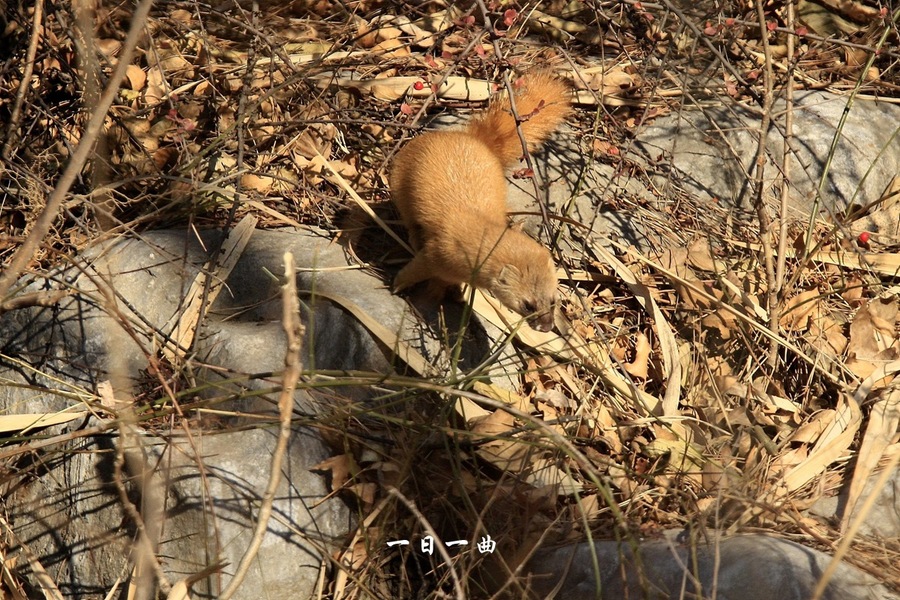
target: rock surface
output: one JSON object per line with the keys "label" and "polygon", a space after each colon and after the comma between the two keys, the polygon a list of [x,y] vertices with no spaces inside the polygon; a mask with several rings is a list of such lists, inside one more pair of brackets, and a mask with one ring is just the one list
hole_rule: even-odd
{"label": "rock surface", "polygon": [[[2,408],[5,413],[46,412],[85,407],[62,393],[80,389],[89,398],[116,365],[136,384],[147,382],[148,357],[155,356],[154,330],[161,332],[182,309],[184,295],[205,256],[199,241],[185,232],[164,231],[149,233],[85,255],[82,269],[56,272],[31,282],[31,290],[64,282],[78,292],[55,307],[13,311],[0,320],[0,352],[13,360],[0,362]],[[392,295],[377,278],[348,266],[342,249],[325,236],[273,231],[256,231],[197,338],[196,357],[210,368],[194,371],[196,385],[211,384],[209,395],[243,394],[244,399],[215,405],[220,410],[271,415],[277,393],[261,393],[279,384],[280,376],[252,377],[282,370],[285,345],[281,324],[280,275],[284,251],[291,251],[301,267],[297,287],[304,291],[304,321],[308,330],[302,357],[307,369],[388,372],[405,369],[353,316],[318,294],[347,298],[437,364],[443,359],[438,340],[418,328],[405,300]],[[206,432],[197,426],[190,441],[180,431],[160,436],[149,430],[142,437],[142,451],[155,470],[154,481],[166,494],[166,517],[161,523],[160,557],[172,582],[223,559],[231,566],[195,586],[195,593],[212,593],[227,582],[251,537],[261,493],[268,479],[275,428]],[[8,495],[9,517],[20,537],[67,594],[77,598],[103,597],[117,577],[126,578],[127,558],[135,528],[121,508],[113,466],[116,431],[84,436],[34,459],[41,462],[37,476]],[[237,598],[259,598],[262,589],[271,597],[311,593],[337,542],[352,529],[354,519],[348,509],[309,468],[333,454],[313,428],[297,426],[294,431],[267,538]],[[345,388],[330,391],[300,390],[295,394],[295,409],[306,416],[328,415],[337,397],[360,402],[368,397],[364,389]],[[464,344],[463,363],[480,361],[488,343],[476,335]],[[106,280],[113,283],[120,320],[109,316],[102,293]],[[223,417],[219,427],[242,424],[242,419]],[[102,427],[102,422],[90,417],[84,427]],[[217,234],[206,234],[204,244],[209,248]]]}
{"label": "rock surface", "polygon": [[[821,200],[822,211],[841,212],[852,204],[863,205],[877,200],[893,177],[900,171],[900,137],[894,136],[895,127],[882,125],[900,122],[900,108],[885,103],[857,100],[839,128],[849,97],[814,91],[795,94],[794,133],[791,145],[794,158],[791,174],[790,205],[794,211],[787,218],[805,218],[815,210],[814,198],[821,179],[825,178]],[[701,198],[719,200],[727,205],[747,209],[753,205],[748,170],[756,155],[761,115],[757,109],[737,104],[725,106],[720,104],[699,110],[689,107],[661,118],[638,135],[636,145],[650,163],[670,167],[672,179],[661,177],[657,183],[664,192],[672,182],[681,185]],[[767,201],[773,201],[779,197],[771,182],[779,171],[784,144],[783,119],[773,120],[767,139],[766,152]],[[782,100],[774,105],[773,114],[783,115],[785,106]],[[829,166],[830,149],[835,136],[839,138]]]}
{"label": "rock surface", "polygon": [[[639,598],[653,600],[702,597],[723,600],[809,600],[832,557],[786,540],[760,535],[740,535],[710,544],[698,543],[692,545],[681,540],[679,531],[668,531],[663,539],[640,543],[636,554],[629,544],[609,541],[575,545],[539,552],[532,561],[532,582],[537,597],[547,597],[561,581],[555,597],[569,600]],[[873,577],[842,562],[821,598],[825,600],[897,600],[897,596],[890,593]],[[595,556],[599,571],[593,568]]]}

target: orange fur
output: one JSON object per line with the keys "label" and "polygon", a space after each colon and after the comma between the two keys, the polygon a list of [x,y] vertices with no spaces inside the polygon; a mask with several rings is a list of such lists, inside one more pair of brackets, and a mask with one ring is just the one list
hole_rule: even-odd
{"label": "orange fur", "polygon": [[[389,177],[392,197],[410,234],[410,242],[417,255],[396,276],[394,287],[398,291],[429,279],[443,286],[470,283],[493,294],[506,306],[527,317],[536,330],[552,330],[557,281],[552,257],[546,248],[508,223],[506,205],[507,185],[505,174],[523,153],[508,98],[503,98],[474,118],[464,129],[426,133],[408,143],[396,157]],[[524,76],[515,93],[515,103],[529,151],[539,148],[570,112],[569,91],[563,82],[543,71]]]}

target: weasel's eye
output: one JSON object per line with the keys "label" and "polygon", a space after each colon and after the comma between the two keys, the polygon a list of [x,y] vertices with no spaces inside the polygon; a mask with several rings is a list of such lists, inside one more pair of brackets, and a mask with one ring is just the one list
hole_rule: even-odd
{"label": "weasel's eye", "polygon": [[528,314],[536,312],[536,304],[530,301],[525,301],[523,304],[523,309],[524,313]]}

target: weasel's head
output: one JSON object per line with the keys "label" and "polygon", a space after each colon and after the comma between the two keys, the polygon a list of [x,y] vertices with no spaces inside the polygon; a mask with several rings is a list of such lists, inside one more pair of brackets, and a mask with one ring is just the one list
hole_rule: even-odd
{"label": "weasel's head", "polygon": [[527,318],[529,325],[539,331],[550,332],[554,325],[554,312],[557,286],[556,269],[549,252],[542,246],[535,244],[535,249],[525,247],[515,260],[503,265],[492,287],[491,291],[504,305]]}

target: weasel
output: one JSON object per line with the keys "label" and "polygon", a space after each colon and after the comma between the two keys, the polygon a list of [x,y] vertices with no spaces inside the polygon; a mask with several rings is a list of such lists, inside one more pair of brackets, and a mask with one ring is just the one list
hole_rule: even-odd
{"label": "weasel", "polygon": [[[466,282],[489,292],[509,308],[526,317],[533,328],[544,332],[552,330],[557,281],[554,262],[548,249],[508,222],[506,202],[507,190],[506,172],[524,155],[508,96],[504,96],[474,118],[462,129],[426,133],[412,140],[395,157],[389,177],[392,198],[408,231],[415,257],[395,276],[394,287],[396,292],[430,279],[435,289],[442,290]],[[546,72],[534,72],[523,77],[514,93],[515,104],[529,152],[538,149],[571,111],[568,85]]]}

